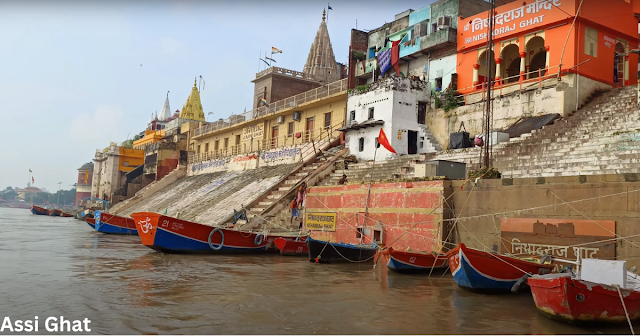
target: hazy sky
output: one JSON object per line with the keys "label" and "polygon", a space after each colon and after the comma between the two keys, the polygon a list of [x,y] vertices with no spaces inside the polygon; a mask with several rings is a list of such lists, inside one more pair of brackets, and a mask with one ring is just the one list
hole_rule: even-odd
{"label": "hazy sky", "polygon": [[[70,189],[77,178],[77,168],[92,160],[96,150],[106,148],[111,141],[119,143],[144,130],[151,114],[161,109],[167,90],[172,111],[183,108],[196,76],[203,76],[206,85],[200,95],[208,122],[251,109],[255,73],[265,68],[260,65],[259,56],[272,47],[280,48],[284,53],[274,55],[278,66],[301,71],[320,23],[325,1],[106,1],[0,1],[0,115],[3,128],[0,134],[0,187],[25,187],[28,181],[28,170],[32,169],[36,187],[57,191],[59,181],[63,189]],[[393,20],[395,15],[410,8],[419,9],[434,1],[330,1],[328,28],[337,62],[347,63],[350,31],[358,21],[358,29],[373,29]]]}

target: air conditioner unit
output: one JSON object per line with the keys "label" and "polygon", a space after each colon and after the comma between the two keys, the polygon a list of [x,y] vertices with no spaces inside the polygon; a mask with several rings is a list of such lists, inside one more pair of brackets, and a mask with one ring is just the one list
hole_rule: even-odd
{"label": "air conditioner unit", "polygon": [[277,123],[280,124],[284,123],[285,121],[285,117],[283,116],[278,116],[277,119]]}
{"label": "air conditioner unit", "polygon": [[301,113],[299,112],[294,112],[292,116],[292,119],[296,121],[300,121],[301,117]]}
{"label": "air conditioner unit", "polygon": [[438,28],[439,30],[442,29],[447,28],[451,26],[451,17],[447,16],[442,16],[444,17],[439,17],[437,21]]}

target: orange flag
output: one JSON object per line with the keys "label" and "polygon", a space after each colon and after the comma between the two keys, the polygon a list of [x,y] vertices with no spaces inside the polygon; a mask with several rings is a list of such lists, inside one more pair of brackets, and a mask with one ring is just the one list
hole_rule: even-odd
{"label": "orange flag", "polygon": [[397,154],[395,150],[393,149],[386,136],[382,128],[381,127],[378,139],[379,144],[380,144],[388,150],[393,153]]}

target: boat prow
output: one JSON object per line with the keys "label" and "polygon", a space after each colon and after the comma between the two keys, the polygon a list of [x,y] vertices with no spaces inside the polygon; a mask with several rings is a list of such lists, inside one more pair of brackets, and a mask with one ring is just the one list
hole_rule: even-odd
{"label": "boat prow", "polygon": [[94,215],[95,221],[95,230],[101,232],[110,234],[139,235],[133,218],[129,217],[124,217],[111,214],[104,213],[100,211],[95,211]]}
{"label": "boat prow", "polygon": [[293,256],[308,256],[308,248],[306,242],[306,236],[304,237],[298,237],[294,239],[288,239],[283,237],[279,237],[274,239],[274,243],[282,255]]}
{"label": "boat prow", "polygon": [[91,228],[95,229],[95,218],[91,217],[84,217],[84,219]]}
{"label": "boat prow", "polygon": [[397,250],[390,247],[380,253],[387,259],[387,266],[390,270],[401,273],[413,273],[430,272],[433,270],[439,270],[446,269],[448,265],[448,259],[446,254],[441,254],[421,252],[414,252]]}
{"label": "boat prow", "polygon": [[30,209],[33,215],[39,215],[48,216],[49,214],[49,210],[38,206],[32,205]]}

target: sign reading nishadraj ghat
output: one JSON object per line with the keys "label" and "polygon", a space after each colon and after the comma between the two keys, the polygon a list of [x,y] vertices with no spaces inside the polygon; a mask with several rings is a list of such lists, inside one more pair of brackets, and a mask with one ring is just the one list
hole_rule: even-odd
{"label": "sign reading nishadraj ghat", "polygon": [[264,124],[257,124],[253,126],[244,127],[242,131],[242,139],[243,141],[248,140],[253,140],[251,139],[259,140],[263,138],[264,134]]}
{"label": "sign reading nishadraj ghat", "polygon": [[305,223],[305,229],[312,231],[318,231],[322,230],[326,231],[335,232],[336,230],[336,220],[337,216],[336,213],[321,213],[313,212],[306,214]]}

